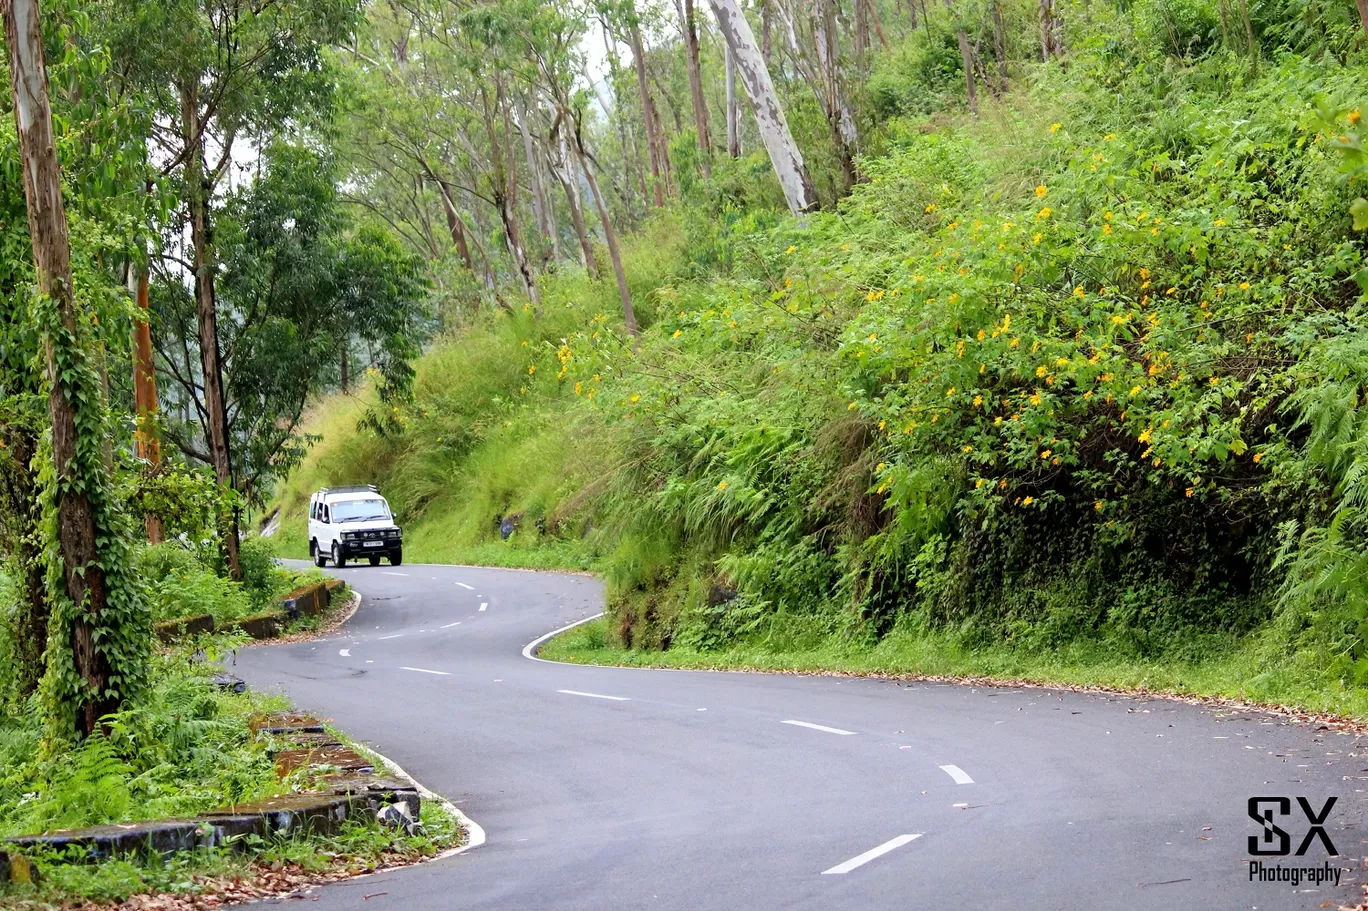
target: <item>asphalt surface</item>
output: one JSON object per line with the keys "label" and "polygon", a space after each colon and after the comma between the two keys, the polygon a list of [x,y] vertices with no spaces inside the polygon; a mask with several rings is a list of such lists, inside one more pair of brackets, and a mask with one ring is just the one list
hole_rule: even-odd
{"label": "asphalt surface", "polygon": [[[364,597],[350,623],[324,641],[246,648],[236,655],[236,671],[258,689],[278,690],[376,748],[482,825],[488,843],[460,856],[320,889],[311,909],[713,908],[718,909],[1217,909],[1330,908],[1359,901],[1368,837],[1368,739],[1271,717],[1167,701],[1050,691],[820,677],[580,667],[528,659],[523,649],[538,636],[601,611],[602,586],[589,577],[450,566],[387,566],[339,571]],[[1248,837],[1266,831],[1246,814],[1250,797],[1288,797],[1291,815],[1272,817],[1295,851],[1310,827],[1295,798],[1304,797],[1315,812],[1337,797],[1324,826],[1338,857],[1315,838],[1302,857],[1263,857],[1269,865],[1346,868],[1339,885],[1250,881]]]}

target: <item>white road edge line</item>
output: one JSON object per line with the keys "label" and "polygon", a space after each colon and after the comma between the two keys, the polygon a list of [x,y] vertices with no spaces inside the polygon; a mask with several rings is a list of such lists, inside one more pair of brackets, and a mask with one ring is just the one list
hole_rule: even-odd
{"label": "white road edge line", "polygon": [[488,606],[487,602],[482,602],[479,607],[479,611],[486,611]]}
{"label": "white road edge line", "polygon": [[466,845],[443,852],[431,859],[436,860],[457,855],[486,844],[486,834],[483,828],[442,795],[433,792],[415,779],[394,762],[371,748],[371,753],[396,776],[412,783],[423,799],[436,802],[457,819],[459,824],[467,831]]}
{"label": "white road edge line", "polygon": [[821,875],[838,875],[847,873],[920,837],[922,833],[900,835],[876,847],[842,863],[823,871]]}
{"label": "white road edge line", "polygon": [[474,587],[462,582],[456,582],[455,584],[468,590],[474,590]]}
{"label": "white road edge line", "polygon": [[376,641],[381,641],[396,638],[402,637],[404,634],[393,634],[386,636],[381,637]]}
{"label": "white road edge line", "polygon": [[537,657],[536,652],[537,648],[552,638],[561,633],[604,616],[603,611],[571,623],[547,633],[535,639],[524,647],[522,651],[523,658],[546,663],[559,663]]}
{"label": "white road edge line", "polygon": [[558,693],[608,700],[615,701],[630,701],[629,697],[625,697],[606,695],[566,689],[558,689]]}
{"label": "white road edge line", "polygon": [[343,657],[350,657],[350,650],[347,648],[343,648],[339,650],[339,655]]}
{"label": "white road edge line", "polygon": [[942,765],[938,767],[948,774],[956,783],[961,785],[974,783],[973,779],[966,773],[956,765]]}
{"label": "white road edge line", "polygon": [[854,732],[836,728],[797,720],[785,720],[780,723],[792,725],[845,736],[854,735]]}
{"label": "white road edge line", "polygon": [[450,673],[436,670],[432,670],[405,666],[401,666],[401,669],[433,675],[450,676]]}
{"label": "white road edge line", "polygon": [[457,625],[460,625],[461,621],[455,621],[455,622],[441,626],[442,629],[446,629],[451,628]]}
{"label": "white road edge line", "polygon": [[381,571],[381,574],[404,577],[408,577],[410,575],[406,573],[393,572],[387,571]]}

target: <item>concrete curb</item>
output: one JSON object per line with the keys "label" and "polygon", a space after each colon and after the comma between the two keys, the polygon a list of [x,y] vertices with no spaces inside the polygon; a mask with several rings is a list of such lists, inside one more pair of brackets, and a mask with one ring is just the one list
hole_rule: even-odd
{"label": "concrete curb", "polygon": [[445,797],[427,788],[396,763],[373,749],[367,748],[393,775],[412,784],[423,800],[428,800],[441,806],[454,817],[466,832],[467,836],[466,843],[460,847],[449,849],[428,860],[438,860],[458,855],[485,844],[487,839],[483,828]]}

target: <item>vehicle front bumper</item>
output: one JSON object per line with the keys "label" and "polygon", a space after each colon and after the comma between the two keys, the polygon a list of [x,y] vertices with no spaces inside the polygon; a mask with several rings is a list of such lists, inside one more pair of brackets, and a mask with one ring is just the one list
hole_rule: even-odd
{"label": "vehicle front bumper", "polygon": [[402,550],[402,537],[398,538],[339,540],[339,547],[344,558],[356,558],[374,556],[387,557]]}

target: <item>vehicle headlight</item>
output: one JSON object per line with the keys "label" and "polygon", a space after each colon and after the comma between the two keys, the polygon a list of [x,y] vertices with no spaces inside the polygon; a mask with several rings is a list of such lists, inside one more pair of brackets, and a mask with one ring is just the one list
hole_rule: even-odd
{"label": "vehicle headlight", "polygon": [[390,529],[386,531],[386,536],[390,538],[399,538],[401,533],[399,529]]}
{"label": "vehicle headlight", "polygon": [[355,540],[359,537],[357,533],[353,532],[343,532],[342,535],[343,540],[352,541],[350,540]]}

